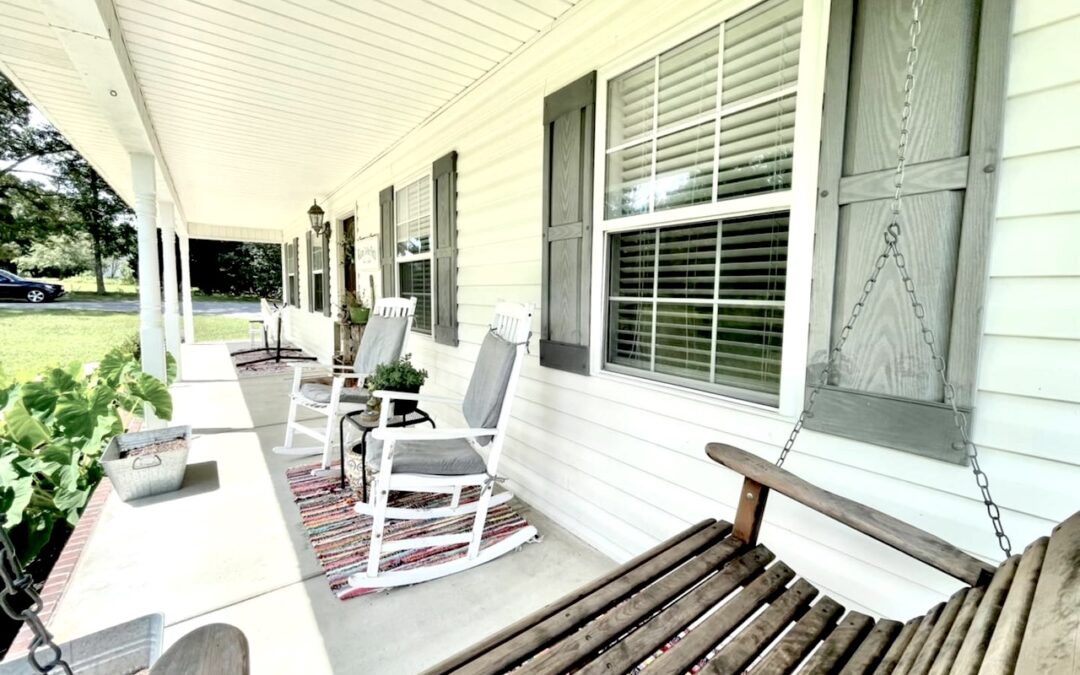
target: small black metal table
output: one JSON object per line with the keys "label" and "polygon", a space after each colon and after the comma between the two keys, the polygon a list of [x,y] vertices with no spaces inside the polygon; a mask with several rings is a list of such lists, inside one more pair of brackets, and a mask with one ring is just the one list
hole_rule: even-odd
{"label": "small black metal table", "polygon": [[[379,427],[378,418],[372,419],[364,419],[365,410],[362,409],[344,414],[339,421],[339,437],[341,484],[343,490],[346,486],[346,476],[344,426],[347,421],[362,432],[361,441],[352,448],[360,447],[361,465],[366,468],[366,438],[371,431]],[[436,428],[436,423],[427,412],[418,408],[413,411],[404,415],[391,417],[387,425],[388,428],[397,428],[408,427],[425,422],[430,423],[432,428]],[[367,502],[367,481],[363,479],[361,490],[361,500]]]}

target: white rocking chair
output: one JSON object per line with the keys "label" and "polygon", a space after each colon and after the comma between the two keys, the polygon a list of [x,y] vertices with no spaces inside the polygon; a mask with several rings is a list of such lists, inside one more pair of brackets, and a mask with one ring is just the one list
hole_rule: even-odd
{"label": "white rocking chair", "polygon": [[[381,398],[379,429],[374,430],[368,441],[368,469],[378,470],[368,502],[354,505],[356,513],[373,516],[372,536],[366,571],[352,575],[347,582],[356,588],[385,588],[417,583],[462,571],[495,559],[536,537],[538,531],[529,525],[482,549],[481,541],[489,508],[509,501],[513,495],[506,491],[493,495],[496,473],[510,418],[510,409],[529,338],[532,306],[506,303],[496,305],[494,325],[482,344],[464,400],[391,391],[377,391],[372,394]],[[469,428],[431,430],[387,428],[392,400],[419,400],[460,405]],[[476,514],[470,531],[466,533],[384,540],[386,519],[414,520],[448,518],[467,514]],[[379,572],[380,556],[384,552],[468,543],[467,555],[453,560],[414,569]],[[451,493],[450,506],[431,508],[401,508],[388,506],[390,492]],[[466,504],[460,503],[463,488],[477,486],[480,496]],[[488,448],[486,463],[480,452],[485,444]]]}
{"label": "white rocking chair", "polygon": [[[404,352],[415,313],[416,298],[384,298],[377,301],[362,337],[353,366],[295,363],[286,433],[283,446],[272,448],[276,454],[291,456],[307,456],[322,453],[322,467],[313,471],[317,476],[330,474],[336,440],[334,430],[342,415],[362,409],[367,403],[368,393],[362,386],[365,378],[372,373],[377,365],[397,360]],[[301,407],[327,417],[323,430],[300,423],[296,418]],[[333,374],[333,384],[304,382],[304,377],[312,375],[313,371]],[[296,432],[316,440],[320,445],[306,446],[293,446]],[[359,381],[356,387],[344,387],[347,378],[355,378]]]}

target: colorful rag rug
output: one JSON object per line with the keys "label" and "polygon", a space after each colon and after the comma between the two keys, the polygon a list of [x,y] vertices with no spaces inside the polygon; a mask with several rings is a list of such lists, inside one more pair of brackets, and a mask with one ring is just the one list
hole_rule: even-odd
{"label": "colorful rag rug", "polygon": [[[313,550],[321,563],[332,590],[338,598],[343,600],[385,589],[351,588],[347,582],[348,577],[366,568],[372,521],[371,517],[358,514],[352,509],[356,499],[349,489],[341,489],[339,476],[313,477],[310,472],[319,464],[311,464],[288,469],[286,475]],[[473,513],[452,518],[425,520],[388,520],[385,532],[386,540],[431,535],[462,533],[470,531],[474,520]],[[467,544],[415,549],[383,553],[379,571],[412,569],[449,561],[466,555]],[[528,522],[505,503],[488,510],[482,542],[483,549],[527,526]],[[389,505],[398,507],[427,508],[449,505],[450,495],[423,493],[392,493]],[[476,498],[476,492],[476,488],[462,492],[462,504]]]}

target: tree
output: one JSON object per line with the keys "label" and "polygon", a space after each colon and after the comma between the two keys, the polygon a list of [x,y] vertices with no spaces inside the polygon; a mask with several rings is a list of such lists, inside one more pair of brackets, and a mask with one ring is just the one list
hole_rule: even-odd
{"label": "tree", "polygon": [[0,161],[7,162],[6,166],[0,167],[0,176],[5,176],[30,159],[39,158],[43,159],[54,154],[72,152],[72,147],[52,125],[35,124],[32,120],[32,105],[20,91],[5,77],[0,74]]}
{"label": "tree", "polygon": [[108,185],[87,161],[75,152],[57,155],[49,159],[48,164],[56,169],[56,183],[58,191],[64,198],[77,224],[77,229],[88,234],[91,243],[93,264],[97,293],[104,294],[104,264],[106,258],[129,256],[137,246],[137,233],[132,224],[133,212]]}
{"label": "tree", "polygon": [[270,298],[281,297],[281,246],[276,244],[245,243],[203,240],[192,240],[190,249],[191,261],[192,285],[207,294],[255,295]]}
{"label": "tree", "polygon": [[[132,212],[87,161],[78,154],[54,127],[34,120],[32,105],[7,78],[0,75],[0,163],[7,163],[0,167],[0,243],[5,245],[0,254],[0,262],[22,256],[41,257],[33,252],[34,244],[63,244],[78,241],[70,238],[81,232],[89,236],[98,293],[104,293],[104,261],[110,257],[126,258],[134,252],[136,243],[135,230],[130,226]],[[45,176],[47,182],[24,179],[20,167],[30,160],[36,160],[53,171]]]}
{"label": "tree", "polygon": [[86,233],[79,232],[74,234],[55,234],[42,241],[33,242],[28,251],[14,260],[19,272],[32,276],[42,276],[65,277],[80,274],[92,268],[94,264],[92,241]]}

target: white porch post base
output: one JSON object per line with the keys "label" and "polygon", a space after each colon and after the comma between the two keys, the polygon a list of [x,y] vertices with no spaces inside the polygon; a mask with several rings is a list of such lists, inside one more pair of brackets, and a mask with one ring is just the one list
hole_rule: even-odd
{"label": "white porch post base", "polygon": [[[152,155],[136,153],[130,155],[135,202],[138,240],[138,264],[139,276],[141,365],[144,371],[164,381],[165,377],[165,352],[157,253],[155,160]],[[146,425],[151,428],[161,423],[146,409]]]}

